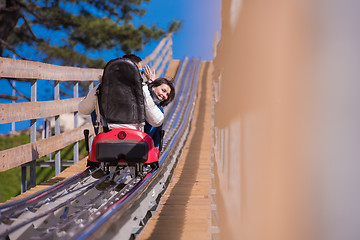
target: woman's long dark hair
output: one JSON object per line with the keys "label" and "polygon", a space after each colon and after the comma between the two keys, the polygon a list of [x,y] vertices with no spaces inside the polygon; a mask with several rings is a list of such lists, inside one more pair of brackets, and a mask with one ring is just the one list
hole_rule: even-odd
{"label": "woman's long dark hair", "polygon": [[175,97],[175,89],[173,83],[169,80],[165,78],[158,78],[156,79],[150,83],[148,85],[149,88],[156,87],[161,86],[159,85],[165,84],[169,86],[171,91],[170,92],[167,99],[163,101],[161,101],[159,105],[162,106],[167,106]]}

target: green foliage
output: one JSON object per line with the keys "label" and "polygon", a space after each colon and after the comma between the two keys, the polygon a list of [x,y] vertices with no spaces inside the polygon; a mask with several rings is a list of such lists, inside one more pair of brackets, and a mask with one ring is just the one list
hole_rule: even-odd
{"label": "green foliage", "polygon": [[174,32],[178,32],[181,27],[182,23],[182,22],[178,20],[174,20],[169,26],[168,32],[172,33]]}
{"label": "green foliage", "polygon": [[[21,192],[21,167],[17,167],[15,168],[14,168],[4,172],[0,172],[0,198],[1,196],[0,202],[4,202],[8,200],[12,197],[18,196]],[[47,180],[55,176],[55,171],[53,168],[49,167],[36,167],[36,184],[38,184]],[[27,169],[27,183],[31,182],[30,181],[29,173],[29,169]]]}
{"label": "green foliage", "polygon": [[30,137],[29,135],[21,134],[22,135],[14,136],[8,136],[4,135],[0,136],[0,151],[7,149],[25,144],[30,142]]}
{"label": "green foliage", "polygon": [[[141,51],[146,44],[153,39],[157,40],[165,35],[166,31],[155,26],[142,25],[135,27],[131,22],[134,16],[144,16],[146,12],[140,5],[144,2],[150,2],[150,0],[114,0],[110,1],[92,0],[75,0],[69,1],[49,0],[45,1],[19,0],[0,1],[0,22],[0,53],[5,49],[14,52],[20,56],[22,47],[26,46],[34,49],[37,54],[37,58],[41,57],[40,61],[71,66],[103,68],[105,64],[104,60],[100,58],[89,57],[89,53],[100,52],[107,50],[111,50],[128,54],[135,51]],[[168,33],[178,31],[181,25],[180,21],[175,20],[169,26]]]}
{"label": "green foliage", "polygon": [[[4,172],[0,172],[0,202],[4,202],[8,200],[12,197],[15,197],[21,193],[21,167],[16,167]],[[17,136],[0,136],[0,150],[6,149],[29,143],[30,139],[29,135],[22,134]],[[36,184],[39,184],[55,176],[55,169],[51,167],[36,167]],[[73,158],[73,143],[62,150],[61,151],[61,159],[68,160]],[[84,141],[80,141],[79,144],[79,157],[80,159],[84,158],[87,154]],[[31,182],[30,181],[30,176],[29,169],[27,169],[27,183]],[[36,161],[44,160],[44,159],[48,160],[48,157],[39,159]],[[64,170],[65,166],[61,169]]]}

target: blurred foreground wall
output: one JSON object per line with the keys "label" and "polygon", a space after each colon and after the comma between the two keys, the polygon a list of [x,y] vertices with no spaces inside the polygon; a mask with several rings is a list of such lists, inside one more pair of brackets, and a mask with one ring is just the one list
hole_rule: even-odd
{"label": "blurred foreground wall", "polygon": [[360,239],[360,155],[360,17],[360,0],[222,0],[222,23],[221,36],[214,61],[214,155],[216,171],[218,222],[220,227],[220,239],[265,240],[327,239],[352,240]]}

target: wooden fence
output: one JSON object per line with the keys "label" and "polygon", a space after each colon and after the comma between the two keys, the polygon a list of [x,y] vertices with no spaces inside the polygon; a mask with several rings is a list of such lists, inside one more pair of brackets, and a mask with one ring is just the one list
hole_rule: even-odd
{"label": "wooden fence", "polygon": [[[92,124],[88,123],[82,126],[78,126],[78,104],[82,98],[78,96],[79,88],[79,82],[86,81],[94,82],[98,80],[102,74],[103,69],[94,69],[60,66],[38,62],[12,59],[0,57],[0,78],[15,79],[31,82],[31,102],[0,104],[0,124],[30,120],[30,143],[16,147],[0,151],[0,172],[5,171],[18,166],[22,166],[22,192],[25,192],[27,188],[26,179],[26,167],[30,166],[30,187],[36,186],[36,160],[49,154],[55,152],[55,174],[58,175],[61,171],[61,167],[60,150],[69,145],[74,143],[74,163],[78,163],[79,151],[78,142],[84,138],[83,129],[90,129],[90,135],[94,134]],[[143,60],[144,64],[149,64],[156,69],[157,76],[161,75],[166,67],[172,59],[172,43],[171,34],[162,40],[153,52],[148,57]],[[36,122],[40,119],[48,118],[55,117],[55,135],[41,140],[36,140]],[[50,101],[37,101],[37,89],[38,79],[54,81],[54,100]],[[60,133],[60,115],[67,113],[74,113],[74,129]],[[73,98],[60,100],[60,83],[65,81],[70,81],[74,82],[73,89]]]}

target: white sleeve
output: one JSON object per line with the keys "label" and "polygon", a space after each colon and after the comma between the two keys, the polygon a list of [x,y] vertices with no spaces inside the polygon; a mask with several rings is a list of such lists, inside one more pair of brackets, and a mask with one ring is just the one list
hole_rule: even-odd
{"label": "white sleeve", "polygon": [[155,127],[156,127],[160,126],[163,122],[164,118],[164,115],[161,111],[155,104],[151,96],[147,85],[144,85],[143,88],[144,97],[145,109],[145,117],[147,122],[151,125]]}
{"label": "white sleeve", "polygon": [[99,85],[97,85],[97,86],[90,90],[86,97],[83,100],[82,99],[78,105],[78,111],[83,114],[88,115],[92,113],[95,109],[97,99],[96,92],[97,89]]}

